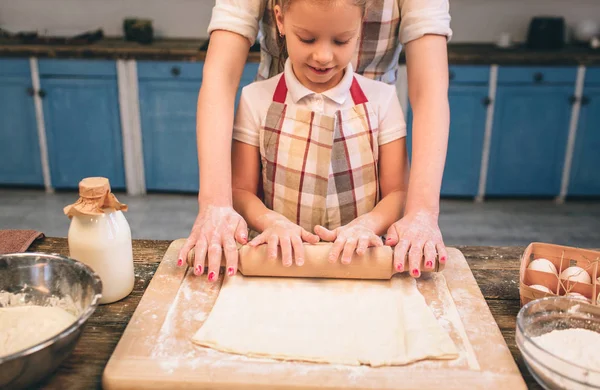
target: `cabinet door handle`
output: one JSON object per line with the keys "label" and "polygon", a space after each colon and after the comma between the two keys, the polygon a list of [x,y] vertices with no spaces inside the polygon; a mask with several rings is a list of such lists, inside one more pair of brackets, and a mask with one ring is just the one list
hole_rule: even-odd
{"label": "cabinet door handle", "polygon": [[591,100],[588,96],[582,96],[581,100],[581,104],[584,105],[584,106],[589,104]]}
{"label": "cabinet door handle", "polygon": [[490,97],[486,96],[487,97],[482,98],[482,104],[487,107],[488,106],[491,104],[492,100]]}
{"label": "cabinet door handle", "polygon": [[26,91],[28,96],[32,96],[32,98],[35,94],[35,90],[32,87],[28,87]]}
{"label": "cabinet door handle", "polygon": [[540,72],[536,72],[533,77],[535,82],[542,82],[544,77],[543,78],[543,74]]}
{"label": "cabinet door handle", "polygon": [[456,76],[455,73],[456,72],[450,71],[449,72],[449,80],[454,80]]}
{"label": "cabinet door handle", "polygon": [[177,66],[173,66],[171,70],[171,74],[174,76],[179,76],[181,73],[181,69]]}
{"label": "cabinet door handle", "polygon": [[40,98],[44,98],[47,94],[45,90],[41,89],[38,91],[38,95]]}
{"label": "cabinet door handle", "polygon": [[575,104],[578,100],[578,98],[574,95],[573,95],[569,97],[569,102],[571,105]]}

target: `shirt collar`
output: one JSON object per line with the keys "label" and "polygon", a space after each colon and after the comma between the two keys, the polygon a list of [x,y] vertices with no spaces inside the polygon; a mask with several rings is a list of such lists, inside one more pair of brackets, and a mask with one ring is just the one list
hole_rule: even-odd
{"label": "shirt collar", "polygon": [[[288,91],[294,103],[298,103],[304,97],[315,94],[315,92],[302,85],[295,75],[292,68],[291,62],[288,58],[285,64],[284,75]],[[346,68],[342,80],[334,87],[322,93],[322,94],[340,105],[344,103],[348,97],[354,74],[353,68],[351,63],[349,63]]]}

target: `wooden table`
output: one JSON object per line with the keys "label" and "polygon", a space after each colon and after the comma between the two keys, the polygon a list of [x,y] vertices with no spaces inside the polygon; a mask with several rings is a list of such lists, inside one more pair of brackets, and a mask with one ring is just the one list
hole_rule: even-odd
{"label": "wooden table", "polygon": [[[90,318],[79,342],[73,353],[61,366],[56,373],[43,383],[41,387],[51,389],[80,389],[101,388],[101,379],[103,370],[135,310],[158,265],[171,241],[141,240],[134,240],[133,247],[136,279],[133,292],[126,298],[113,304],[100,306]],[[526,369],[521,355],[515,343],[515,326],[516,316],[520,308],[518,285],[520,255],[524,252],[524,247],[488,247],[458,246],[468,262],[495,319],[530,389],[541,389]],[[29,250],[50,253],[57,253],[68,256],[67,240],[63,238],[51,238],[47,237],[34,243]]]}

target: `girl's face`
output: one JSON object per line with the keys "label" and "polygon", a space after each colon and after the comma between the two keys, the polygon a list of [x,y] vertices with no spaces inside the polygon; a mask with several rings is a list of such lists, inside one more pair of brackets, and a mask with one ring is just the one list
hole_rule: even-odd
{"label": "girl's face", "polygon": [[327,2],[310,0],[294,0],[283,15],[280,5],[276,5],[274,9],[278,30],[285,35],[288,54],[296,76],[303,85],[315,92],[320,93],[332,88],[340,82],[344,73],[344,69],[351,60],[356,48],[362,22],[362,13],[361,8],[351,4],[348,0],[340,0]]}

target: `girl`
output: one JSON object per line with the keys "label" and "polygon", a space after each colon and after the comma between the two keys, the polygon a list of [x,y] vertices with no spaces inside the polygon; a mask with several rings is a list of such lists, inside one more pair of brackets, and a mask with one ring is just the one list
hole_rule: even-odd
{"label": "girl", "polygon": [[[367,247],[384,245],[379,237],[402,215],[408,181],[408,162],[405,143],[406,127],[402,112],[394,87],[353,73],[351,59],[357,48],[367,0],[318,1],[312,0],[278,0],[273,9],[282,49],[288,56],[283,73],[269,79],[251,84],[243,89],[233,131],[232,167],[233,207],[258,234],[249,244],[256,245],[267,243],[269,256],[276,257],[279,245],[284,266],[302,265],[304,260],[302,242],[316,243],[321,239],[335,242],[328,260],[349,263],[353,253],[363,254]],[[235,274],[235,268],[228,267],[227,274]],[[213,271],[208,280],[216,279]]]}
{"label": "girl", "polygon": [[[426,265],[446,261],[447,255],[438,224],[440,190],[447,145],[449,124],[447,43],[451,38],[449,0],[372,0],[363,22],[363,30],[352,62],[356,73],[391,84],[395,84],[400,52],[405,51],[408,93],[413,114],[413,131],[412,166],[404,215],[389,228],[385,245],[394,246],[394,264],[403,263],[407,253],[411,270],[417,268],[423,257]],[[277,0],[216,0],[208,29],[210,40],[203,69],[203,80],[197,101],[197,140],[200,182],[197,217],[184,246],[180,250],[178,263],[182,265],[190,250],[195,247],[194,275],[218,275],[222,256],[226,257],[228,271],[237,269],[238,255],[236,243],[245,244],[249,241],[246,221],[232,208],[231,146],[235,96],[251,45],[255,43],[260,29],[261,58],[257,78],[263,80],[283,72],[278,43],[278,31],[272,11]]]}

